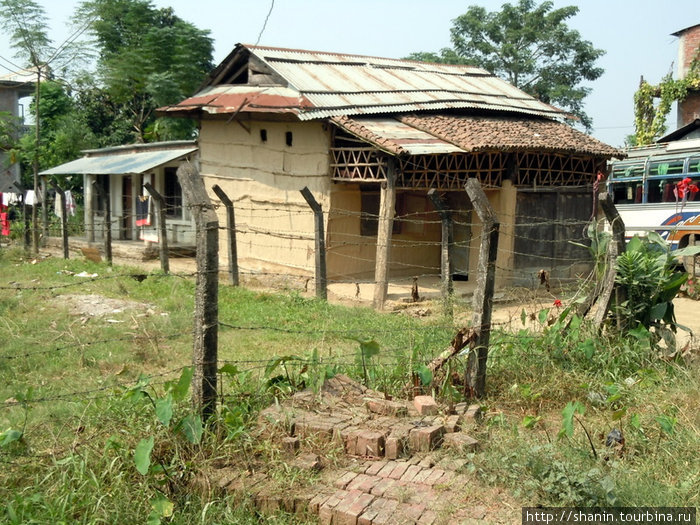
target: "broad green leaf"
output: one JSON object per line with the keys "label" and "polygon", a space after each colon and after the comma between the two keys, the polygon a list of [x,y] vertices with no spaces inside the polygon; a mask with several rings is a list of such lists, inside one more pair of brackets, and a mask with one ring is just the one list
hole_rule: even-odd
{"label": "broad green leaf", "polygon": [[360,344],[361,351],[365,358],[370,358],[380,353],[380,347],[378,343],[373,340],[369,341],[361,341]]}
{"label": "broad green leaf", "polygon": [[650,317],[652,321],[657,320],[663,319],[665,317],[669,304],[666,302],[656,303],[651,309],[650,312]]}
{"label": "broad green leaf", "polygon": [[134,454],[134,459],[136,466],[138,472],[145,476],[149,470],[151,459],[151,454],[154,444],[154,437],[151,436],[147,439],[142,439],[137,445]]}
{"label": "broad green leaf", "polygon": [[594,354],[595,350],[595,342],[590,338],[578,344],[578,349],[584,354],[588,360],[591,360]]}
{"label": "broad green leaf", "polygon": [[156,415],[158,419],[164,426],[168,427],[172,418],[173,414],[173,397],[171,394],[167,394],[165,397],[156,399],[155,404],[155,409]]}
{"label": "broad green leaf", "polygon": [[585,408],[579,401],[572,402],[570,401],[562,411],[562,427],[559,433],[560,436],[565,435],[569,437],[573,436],[574,422],[574,417],[575,413],[582,414],[585,412]]}
{"label": "broad green leaf", "polygon": [[10,428],[0,434],[0,447],[4,447],[8,445],[13,442],[17,441],[21,439],[23,435],[21,431]]}
{"label": "broad green leaf", "polygon": [[199,443],[201,440],[203,432],[203,427],[201,417],[197,414],[190,414],[181,420],[178,426],[179,429],[190,443],[195,444]]}
{"label": "broad green leaf", "polygon": [[636,328],[629,330],[628,333],[640,341],[648,341],[650,338],[650,333],[643,325],[639,324]]}
{"label": "broad green leaf", "polygon": [[526,324],[527,318],[527,314],[525,309],[524,308],[521,310],[521,314],[520,317],[522,325],[525,326]]}
{"label": "broad green leaf", "polygon": [[541,419],[541,416],[534,416],[526,415],[523,419],[521,425],[522,423],[522,426],[529,429],[534,427]]}
{"label": "broad green leaf", "polygon": [[223,375],[227,375],[232,378],[237,376],[240,372],[240,370],[234,365],[230,363],[228,363],[223,366],[219,368],[218,372]]}
{"label": "broad green leaf", "polygon": [[549,313],[549,309],[543,309],[539,311],[538,316],[538,320],[541,324],[545,324]]}
{"label": "broad green leaf", "polygon": [[630,415],[629,422],[630,426],[637,430],[641,430],[641,420],[639,414],[635,413]]}
{"label": "broad green leaf", "polygon": [[285,363],[289,361],[298,361],[303,359],[299,356],[293,355],[285,355],[287,356],[275,357],[269,361],[265,368],[265,377],[269,377],[275,370],[278,366]]}
{"label": "broad green leaf", "polygon": [[184,400],[188,393],[190,386],[193,374],[193,367],[185,367],[182,371],[179,379],[176,385],[172,389],[172,396],[174,401],[180,401]]}
{"label": "broad green leaf", "polygon": [[626,406],[621,409],[616,411],[612,413],[612,419],[613,421],[617,421],[621,419],[626,415],[627,410]]}
{"label": "broad green leaf", "polygon": [[172,516],[174,509],[174,504],[163,495],[159,493],[156,497],[151,500],[151,506],[154,511],[157,512],[160,517],[168,517]]}
{"label": "broad green leaf", "polygon": [[674,418],[664,415],[655,417],[656,422],[658,423],[662,431],[668,435],[672,435],[674,433],[677,420]]}
{"label": "broad green leaf", "polygon": [[428,386],[432,383],[433,377],[433,372],[425,365],[420,365],[415,372],[420,379],[423,386]]}

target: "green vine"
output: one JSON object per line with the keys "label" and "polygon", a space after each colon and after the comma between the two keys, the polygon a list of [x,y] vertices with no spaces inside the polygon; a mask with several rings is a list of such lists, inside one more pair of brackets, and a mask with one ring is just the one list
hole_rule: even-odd
{"label": "green vine", "polygon": [[[670,73],[664,77],[658,86],[654,86],[641,79],[639,90],[634,94],[635,117],[635,145],[640,146],[649,144],[666,132],[665,122],[673,102],[685,100],[689,90],[700,89],[700,49],[699,49],[688,70],[687,74],[683,79],[673,80]],[[654,98],[659,98],[659,104],[655,104]]]}

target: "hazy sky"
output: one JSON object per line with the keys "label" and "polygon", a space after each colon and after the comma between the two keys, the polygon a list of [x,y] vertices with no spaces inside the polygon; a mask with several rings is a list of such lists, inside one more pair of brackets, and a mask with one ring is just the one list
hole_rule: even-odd
{"label": "hazy sky", "polygon": [[[602,77],[590,85],[592,92],[586,100],[586,111],[593,119],[595,137],[613,146],[623,146],[625,137],[633,132],[633,97],[641,76],[655,84],[671,70],[676,74],[678,39],[670,34],[700,22],[700,0],[671,0],[664,2],[645,0],[553,0],[554,8],[577,4],[580,12],[567,23],[596,47],[605,50],[606,54],[597,64],[606,71]],[[435,51],[450,45],[449,34],[452,19],[465,12],[469,5],[479,4],[490,10],[499,10],[504,1],[498,0],[463,1],[445,0],[276,0],[259,43],[264,45],[396,58],[400,58],[416,51]],[[237,43],[256,44],[271,6],[271,0],[153,0],[155,6],[172,6],[177,15],[203,29],[210,29],[215,45],[214,62],[222,61]],[[69,34],[67,23],[78,1],[65,0],[37,0],[46,10],[54,44],[60,44]],[[0,73],[11,67],[4,59],[12,59],[14,52],[9,47],[7,35],[0,34]],[[669,131],[675,129],[675,113],[672,114]]]}

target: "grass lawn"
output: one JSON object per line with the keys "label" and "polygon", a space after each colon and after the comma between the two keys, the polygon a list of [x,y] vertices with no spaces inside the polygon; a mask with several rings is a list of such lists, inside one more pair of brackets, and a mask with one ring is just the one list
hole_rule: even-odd
{"label": "grass lawn", "polygon": [[[220,289],[219,364],[224,367],[220,381],[223,400],[216,432],[199,432],[178,383],[191,365],[194,281],[189,278],[151,273],[143,280],[137,267],[112,267],[85,261],[26,257],[22,251],[2,250],[0,254],[0,433],[0,521],[11,523],[144,523],[260,523],[247,502],[215,497],[197,489],[197,473],[224,457],[269,459],[252,438],[251,427],[259,410],[279,397],[340,371],[394,395],[401,395],[413,372],[445,349],[459,326],[438,314],[425,319],[329,304],[291,292],[275,294],[222,285]],[[475,436],[483,442],[482,451],[469,457],[464,469],[485,496],[504,489],[521,505],[699,506],[700,500],[700,377],[697,352],[684,360],[662,361],[643,338],[602,338],[582,322],[565,334],[556,324],[542,332],[494,332],[490,349],[487,398],[482,401],[488,415]],[[606,447],[605,438],[614,427],[626,437],[622,451]],[[360,361],[360,343],[370,341],[379,354]],[[268,523],[301,523],[303,518],[277,516],[266,518]],[[439,382],[433,385],[440,396],[460,394]],[[150,465],[143,465],[143,451],[149,446]],[[452,371],[460,371],[465,363],[455,360]]]}

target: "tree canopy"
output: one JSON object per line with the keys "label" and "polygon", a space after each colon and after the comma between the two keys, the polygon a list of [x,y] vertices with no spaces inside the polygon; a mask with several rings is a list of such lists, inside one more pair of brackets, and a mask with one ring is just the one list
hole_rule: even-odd
{"label": "tree canopy", "polygon": [[[149,0],[86,0],[79,7],[76,16],[78,22],[87,24],[94,39],[93,43],[99,54],[95,83],[90,92],[100,97],[94,88],[101,88],[120,119],[128,121],[130,134],[137,142],[191,137],[194,128],[192,123],[180,120],[175,122],[170,119],[157,122],[153,112],[159,106],[177,102],[192,93],[212,68],[213,43],[208,30],[202,30],[176,16],[171,8],[156,9]],[[123,125],[113,129],[124,129]]]}
{"label": "tree canopy", "polygon": [[532,0],[520,0],[517,4],[503,4],[501,11],[491,12],[480,6],[470,6],[466,13],[454,19],[451,34],[452,48],[445,48],[438,52],[421,52],[410,54],[409,59],[456,64],[469,64],[482,67],[542,101],[559,107],[578,117],[587,130],[591,129],[592,121],[583,110],[583,101],[592,89],[581,85],[585,81],[594,81],[602,75],[604,70],[594,65],[605,52],[595,48],[591,42],[583,39],[579,32],[568,27],[565,22],[578,13],[578,7],[572,6],[554,9],[552,1],[546,1],[538,5]]}

